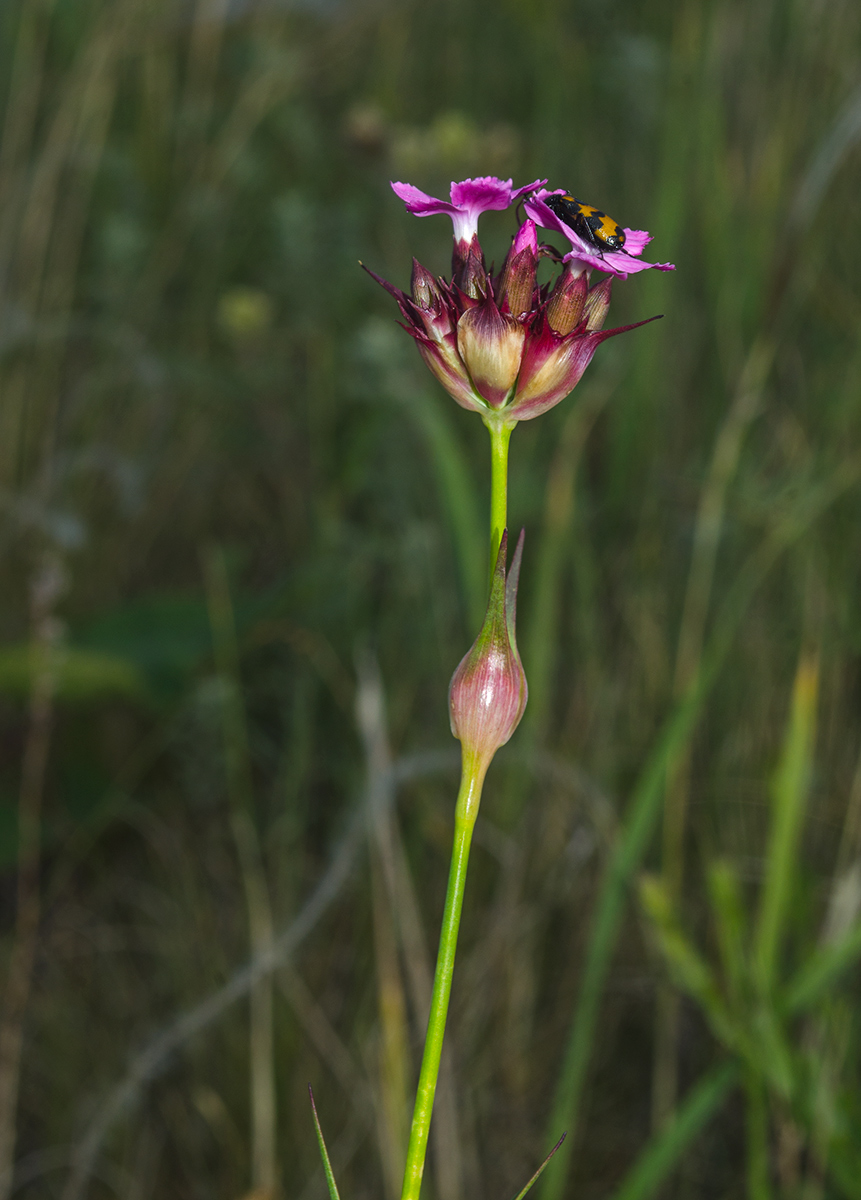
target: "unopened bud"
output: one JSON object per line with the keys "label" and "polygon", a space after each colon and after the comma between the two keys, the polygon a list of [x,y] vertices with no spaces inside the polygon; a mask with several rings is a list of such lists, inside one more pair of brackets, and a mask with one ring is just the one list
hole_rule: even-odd
{"label": "unopened bud", "polygon": [[519,724],[526,706],[528,693],[527,682],[516,644],[515,628],[517,591],[524,536],[522,532],[506,579],[507,530],[502,537],[492,581],[484,624],[475,642],[454,673],[450,686],[449,701],[452,732],[462,743],[465,764],[469,762],[478,776],[482,779],[496,751],[508,741]]}
{"label": "unopened bud", "polygon": [[470,243],[455,240],[452,262],[452,282],[471,300],[480,300],[485,296],[487,289],[487,274],[484,264],[483,255],[477,235],[473,235]]}
{"label": "unopened bud", "polygon": [[484,302],[466,311],[459,319],[457,339],[458,349],[476,390],[491,407],[498,408],[505,405],[519,372],[526,330],[513,317],[500,313],[491,297]]}
{"label": "unopened bud", "polygon": [[499,289],[500,304],[507,302],[509,312],[516,317],[532,309],[537,269],[538,244],[534,222],[527,220],[521,227],[515,237],[503,268]]}
{"label": "unopened bud", "polygon": [[587,321],[587,328],[589,332],[602,330],[609,307],[611,295],[613,276],[608,276],[588,292],[585,304],[583,314]]}
{"label": "unopened bud", "polygon": [[570,332],[581,322],[588,291],[588,278],[581,264],[568,263],[558,279],[549,299],[546,312],[548,323],[555,332],[564,336]]}
{"label": "unopened bud", "polygon": [[432,274],[414,258],[411,282],[411,292],[414,303],[421,309],[426,311],[432,309],[436,310],[440,302],[440,290]]}

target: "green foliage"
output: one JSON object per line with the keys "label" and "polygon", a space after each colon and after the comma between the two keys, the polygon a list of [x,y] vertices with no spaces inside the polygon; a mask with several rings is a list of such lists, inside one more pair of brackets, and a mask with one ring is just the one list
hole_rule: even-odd
{"label": "green foliage", "polygon": [[[71,702],[99,702],[113,697],[139,701],[146,699],[145,682],[134,663],[126,657],[84,650],[73,646],[58,648],[54,667],[56,674],[56,695],[58,699]],[[25,645],[6,646],[0,651],[0,692],[19,698],[26,698],[31,691],[35,667],[32,647]]]}
{"label": "green foliage", "polygon": [[[684,929],[665,885],[656,877],[644,876],[640,886],[640,899],[654,932],[656,943],[676,983],[698,1005],[714,1036],[735,1059],[744,1085],[748,1113],[747,1130],[748,1189],[752,1195],[771,1195],[771,1143],[774,1135],[793,1141],[781,1165],[781,1185],[801,1184],[804,1159],[808,1178],[830,1178],[842,1193],[853,1197],[860,1159],[847,1143],[847,1104],[856,1082],[846,1059],[845,1024],[836,1015],[849,1003],[849,993],[835,988],[861,956],[861,924],[855,915],[848,929],[826,931],[819,946],[796,945],[800,934],[791,919],[802,875],[801,834],[812,775],[819,672],[818,660],[805,654],[798,667],[782,753],[773,779],[770,827],[756,911],[748,915],[736,872],[727,860],[715,862],[710,872],[711,913],[721,965],[717,973]],[[803,965],[794,976],[786,970],[789,951]]]}
{"label": "green foliage", "polygon": [[313,1118],[321,1156],[323,1163],[330,1200],[340,1200],[339,1194],[332,1169],[330,1160],[312,1093],[309,1088]]}

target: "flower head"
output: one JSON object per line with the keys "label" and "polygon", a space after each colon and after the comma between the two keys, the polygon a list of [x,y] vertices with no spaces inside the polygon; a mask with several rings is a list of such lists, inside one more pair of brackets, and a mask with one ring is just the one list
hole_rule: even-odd
{"label": "flower head", "polygon": [[[591,247],[541,199],[553,195],[537,182],[515,190],[509,181],[488,177],[451,184],[451,201],[436,200],[409,184],[393,183],[392,187],[416,216],[446,213],[455,223],[452,282],[435,277],[414,259],[411,291],[409,295],[368,271],[397,300],[406,330],[415,340],[428,367],[461,406],[508,425],[537,416],[554,406],[576,386],[600,343],[645,322],[604,330],[612,278],[651,266],[638,258],[649,238],[644,232],[625,230],[625,251],[602,253]],[[477,234],[478,217],[485,211],[504,208],[523,198],[528,217],[520,226],[499,274],[488,273]],[[538,242],[536,224],[553,229],[569,238],[573,248],[562,260],[562,270],[554,285],[537,286],[537,266],[541,256],[559,256]],[[610,274],[590,289],[588,274],[590,266]]]}
{"label": "flower head", "polygon": [[497,750],[509,740],[520,722],[527,703],[528,686],[516,644],[515,628],[517,591],[524,536],[522,531],[506,578],[507,531],[504,531],[499,549],[484,624],[472,647],[455,671],[450,684],[449,701],[452,733],[461,741],[465,763],[469,761],[476,774],[482,778]]}

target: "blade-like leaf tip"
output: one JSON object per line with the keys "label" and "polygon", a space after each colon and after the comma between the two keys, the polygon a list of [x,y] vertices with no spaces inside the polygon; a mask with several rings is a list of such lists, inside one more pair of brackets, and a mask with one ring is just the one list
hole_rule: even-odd
{"label": "blade-like leaf tip", "polygon": [[309,1095],[316,1132],[328,1188],[331,1200],[340,1200],[339,1194],[335,1180],[318,1115],[311,1085],[309,1082]]}

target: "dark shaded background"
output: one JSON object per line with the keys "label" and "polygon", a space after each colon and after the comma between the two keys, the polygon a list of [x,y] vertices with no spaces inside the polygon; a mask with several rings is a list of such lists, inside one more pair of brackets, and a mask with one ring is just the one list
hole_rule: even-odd
{"label": "dark shaded background", "polygon": [[[770,815],[793,790],[768,789],[784,740],[797,661],[818,722],[804,827],[785,849],[780,970],[799,971],[830,930],[852,928],[859,906],[859,523],[861,500],[860,10],[854,0],[501,1],[279,5],[25,0],[3,6],[0,78],[0,895],[6,999],[0,1079],[0,1169],[16,1158],[16,1196],[323,1197],[305,1085],[313,1081],[344,1199],[395,1195],[423,1028],[422,993],[440,918],[457,773],[444,700],[449,677],[480,621],[488,467],[483,427],[441,392],[396,324],[394,306],[356,261],[406,287],[413,253],[435,272],[448,272],[449,222],[409,218],[387,184],[401,178],[442,196],[452,180],[481,174],[548,179],[656,237],[649,253],[678,267],[615,285],[612,326],[664,312],[664,320],[604,345],[574,396],[513,435],[510,521],[528,529],[518,631],[532,695],[525,723],[489,777],[467,900],[451,1022],[452,1060],[427,1193],[442,1200],[513,1196],[559,1132],[548,1127],[600,881],[660,732],[706,664],[718,664],[702,708],[667,777],[667,820],[626,875],[626,907],[598,1017],[568,1194],[591,1200],[614,1190],[685,1090],[722,1057],[747,1063],[745,1078],[682,1156],[666,1195],[859,1195],[858,1028],[850,974],[841,976],[813,1014],[782,1026],[789,1075],[756,1069],[718,1030],[703,997],[677,1001],[633,884],[642,864],[656,870],[705,960],[718,962],[705,880],[716,863],[729,862],[751,923],[761,894]],[[341,846],[355,851],[328,907],[288,964],[189,1036],[157,1042],[301,912]],[[748,1046],[770,1046],[769,998],[736,1001]],[[481,224],[488,256],[504,256],[514,215],[490,213]],[[386,810],[386,754],[402,764],[396,806]],[[118,1094],[136,1052],[158,1052]],[[363,817],[369,774],[382,808]]]}

